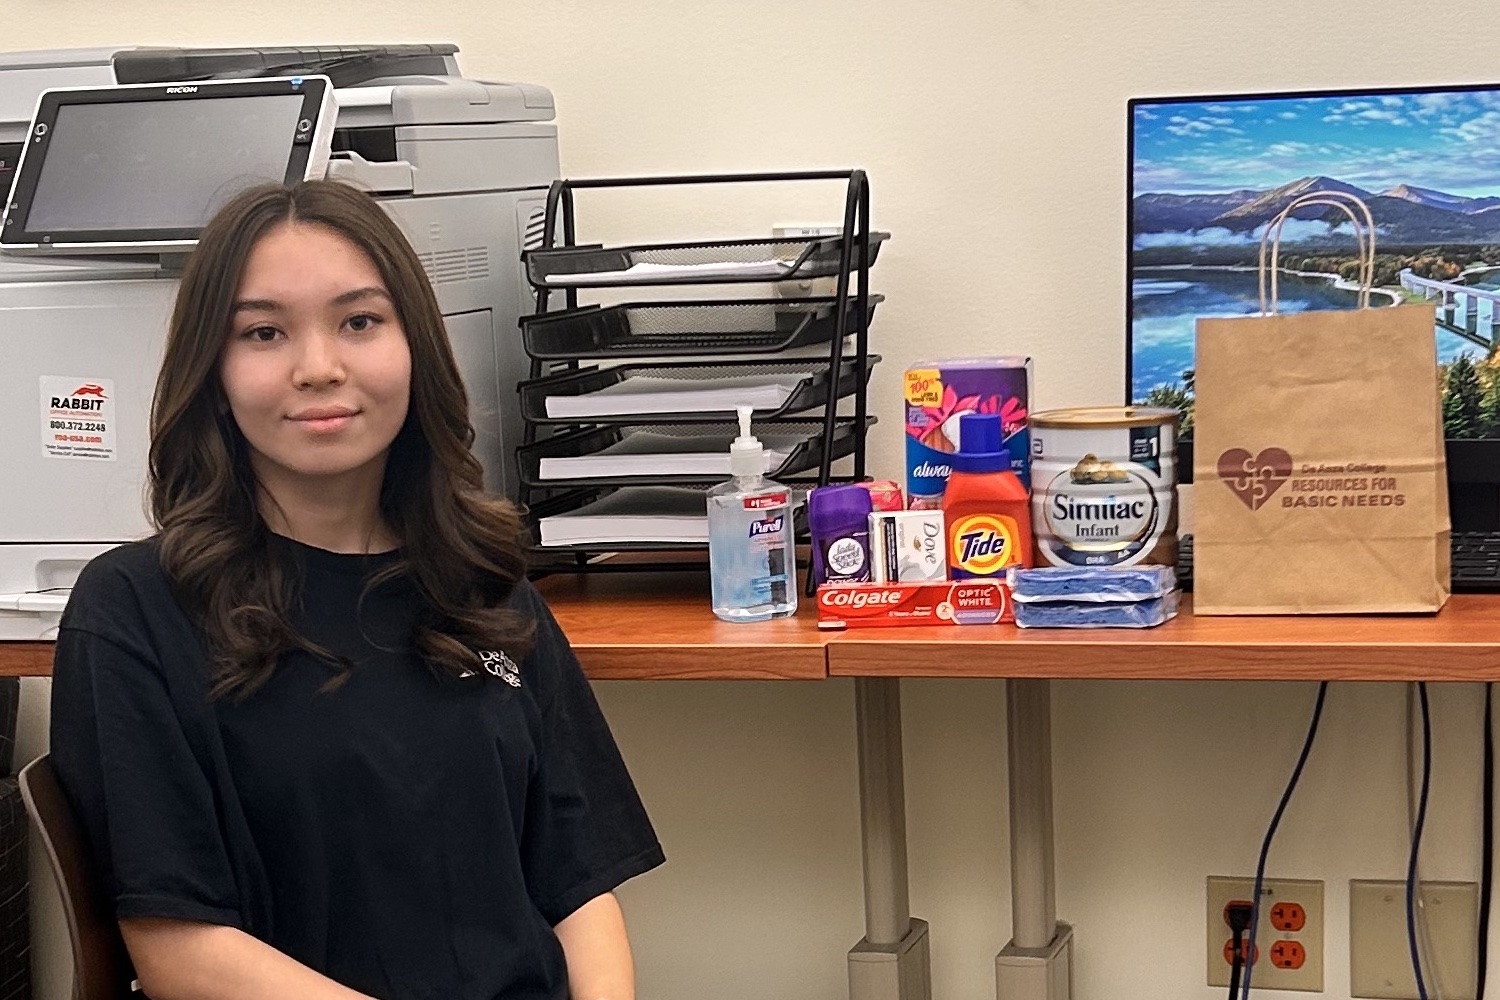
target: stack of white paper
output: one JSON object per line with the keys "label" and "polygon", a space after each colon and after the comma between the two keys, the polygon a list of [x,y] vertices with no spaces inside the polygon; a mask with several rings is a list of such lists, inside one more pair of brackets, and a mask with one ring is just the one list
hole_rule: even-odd
{"label": "stack of white paper", "polygon": [[[685,475],[728,478],[730,474],[728,450],[734,435],[698,436],[673,435],[647,430],[633,430],[616,443],[593,454],[573,457],[542,457],[538,471],[542,480],[625,476],[662,476]],[[800,441],[799,437],[758,434],[766,452],[766,474],[779,468]]]}
{"label": "stack of white paper", "polygon": [[772,259],[746,262],[716,262],[696,264],[665,264],[645,262],[634,264],[624,270],[547,275],[545,282],[550,285],[565,285],[584,284],[602,281],[612,282],[651,281],[718,277],[748,279],[778,279],[789,273],[792,265],[790,261]]}
{"label": "stack of white paper", "polygon": [[539,524],[541,545],[604,544],[631,542],[685,542],[706,543],[708,539],[706,496],[702,491],[669,487],[635,487],[620,490],[574,511],[541,519]]}
{"label": "stack of white paper", "polygon": [[812,372],[792,372],[697,382],[691,380],[644,376],[630,376],[615,384],[584,395],[545,397],[545,409],[549,417],[569,419],[663,413],[700,413],[730,411],[741,405],[764,411],[778,410]]}

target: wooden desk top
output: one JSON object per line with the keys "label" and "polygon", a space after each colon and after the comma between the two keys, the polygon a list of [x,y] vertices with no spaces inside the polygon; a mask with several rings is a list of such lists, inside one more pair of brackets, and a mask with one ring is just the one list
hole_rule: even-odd
{"label": "wooden desk top", "polygon": [[[550,577],[538,584],[592,679],[818,679],[826,676],[1023,677],[1126,679],[1368,680],[1476,681],[1500,678],[1500,595],[1456,595],[1438,616],[1284,617],[1193,617],[1189,600],[1176,620],[1149,630],[1019,630],[1012,626],[944,626],[819,632],[809,601],[794,619],[743,625],[723,623],[712,617],[701,572],[613,574]],[[0,642],[0,676],[48,676],[51,668],[51,642]]]}
{"label": "wooden desk top", "polygon": [[1438,616],[1193,617],[1188,595],[1177,618],[1153,629],[1021,630],[1011,625],[927,627],[850,630],[833,635],[827,646],[830,676],[1115,678],[1120,679],[1373,680],[1477,681],[1500,678],[1500,595],[1456,594]]}
{"label": "wooden desk top", "polygon": [[816,628],[814,607],[807,600],[796,617],[761,623],[739,624],[720,622],[712,613],[706,578],[701,571],[684,573],[620,573],[547,577],[537,583],[591,679],[821,679],[827,676],[824,634]]}
{"label": "wooden desk top", "polygon": [[0,676],[9,677],[50,676],[52,665],[52,642],[11,642],[0,641]]}

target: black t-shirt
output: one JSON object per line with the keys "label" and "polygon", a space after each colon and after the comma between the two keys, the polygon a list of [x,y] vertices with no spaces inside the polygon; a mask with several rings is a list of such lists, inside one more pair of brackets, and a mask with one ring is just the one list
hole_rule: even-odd
{"label": "black t-shirt", "polygon": [[537,646],[518,666],[500,651],[479,651],[485,668],[464,679],[427,669],[410,638],[421,598],[404,579],[362,595],[366,577],[396,556],[341,555],[278,538],[274,543],[301,572],[300,598],[290,617],[301,634],[355,662],[344,686],[322,693],[333,668],[302,651],[285,654],[268,684],[246,700],[211,699],[206,639],[174,599],[153,541],[124,545],[91,561],[76,584],[56,642],[50,751],[61,784],[78,813],[121,918],[154,916],[237,926],[340,983],[384,1000],[560,1000],[567,996],[566,966],[553,926],[588,900],[663,862],[662,851],[594,697],[558,625],[529,583],[515,586],[510,605],[537,618]]}

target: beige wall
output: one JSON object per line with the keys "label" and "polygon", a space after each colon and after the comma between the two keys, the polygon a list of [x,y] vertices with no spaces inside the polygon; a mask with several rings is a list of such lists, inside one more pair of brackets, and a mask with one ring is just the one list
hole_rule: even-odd
{"label": "beige wall", "polygon": [[[886,293],[871,339],[886,361],[876,375],[876,472],[898,474],[899,371],[918,356],[997,350],[1033,354],[1043,406],[1118,402],[1123,382],[1124,106],[1130,95],[1494,80],[1499,37],[1489,7],[1472,0],[1431,13],[1444,27],[1410,29],[1411,6],[1378,0],[1334,20],[1304,2],[1233,3],[1180,0],[961,3],[534,0],[221,4],[202,0],[0,0],[0,49],[129,43],[198,44],[453,40],[470,75],[544,83],[557,97],[564,170],[570,175],[863,166],[872,172],[876,224],[895,233],[877,269],[876,290]],[[836,1000],[844,995],[844,954],[861,932],[851,687],[834,684],[604,684],[600,693],[658,823],[672,861],[626,889],[644,1000]],[[1302,685],[1070,683],[1057,685],[1055,708],[1059,910],[1078,927],[1075,995],[1084,1000],[1217,997],[1202,984],[1203,875],[1247,872],[1300,740],[1314,690]],[[905,684],[913,909],[933,923],[934,992],[942,1000],[992,995],[991,958],[1008,937],[1003,686],[979,680]],[[1273,855],[1273,873],[1328,881],[1328,996],[1347,995],[1345,880],[1402,875],[1404,863],[1400,688],[1359,684],[1334,689],[1322,742]],[[609,240],[760,232],[776,222],[824,221],[838,215],[832,188],[797,197],[747,190],[728,202],[598,199],[583,234]],[[1439,770],[1427,867],[1431,878],[1473,878],[1477,870],[1477,689],[1437,690]],[[45,903],[38,938],[43,1000],[66,996],[59,927]],[[28,681],[23,743],[41,747],[46,683]]]}

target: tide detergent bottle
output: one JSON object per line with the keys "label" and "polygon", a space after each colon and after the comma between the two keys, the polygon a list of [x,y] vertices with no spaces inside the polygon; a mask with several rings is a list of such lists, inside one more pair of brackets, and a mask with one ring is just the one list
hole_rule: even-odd
{"label": "tide detergent bottle", "polygon": [[1001,445],[1001,420],[997,414],[967,414],[960,417],[960,449],[950,456],[952,469],[943,498],[950,575],[955,580],[1001,578],[1010,566],[1030,567],[1032,563],[1032,540],[1028,491],[1011,469],[1009,452]]}

